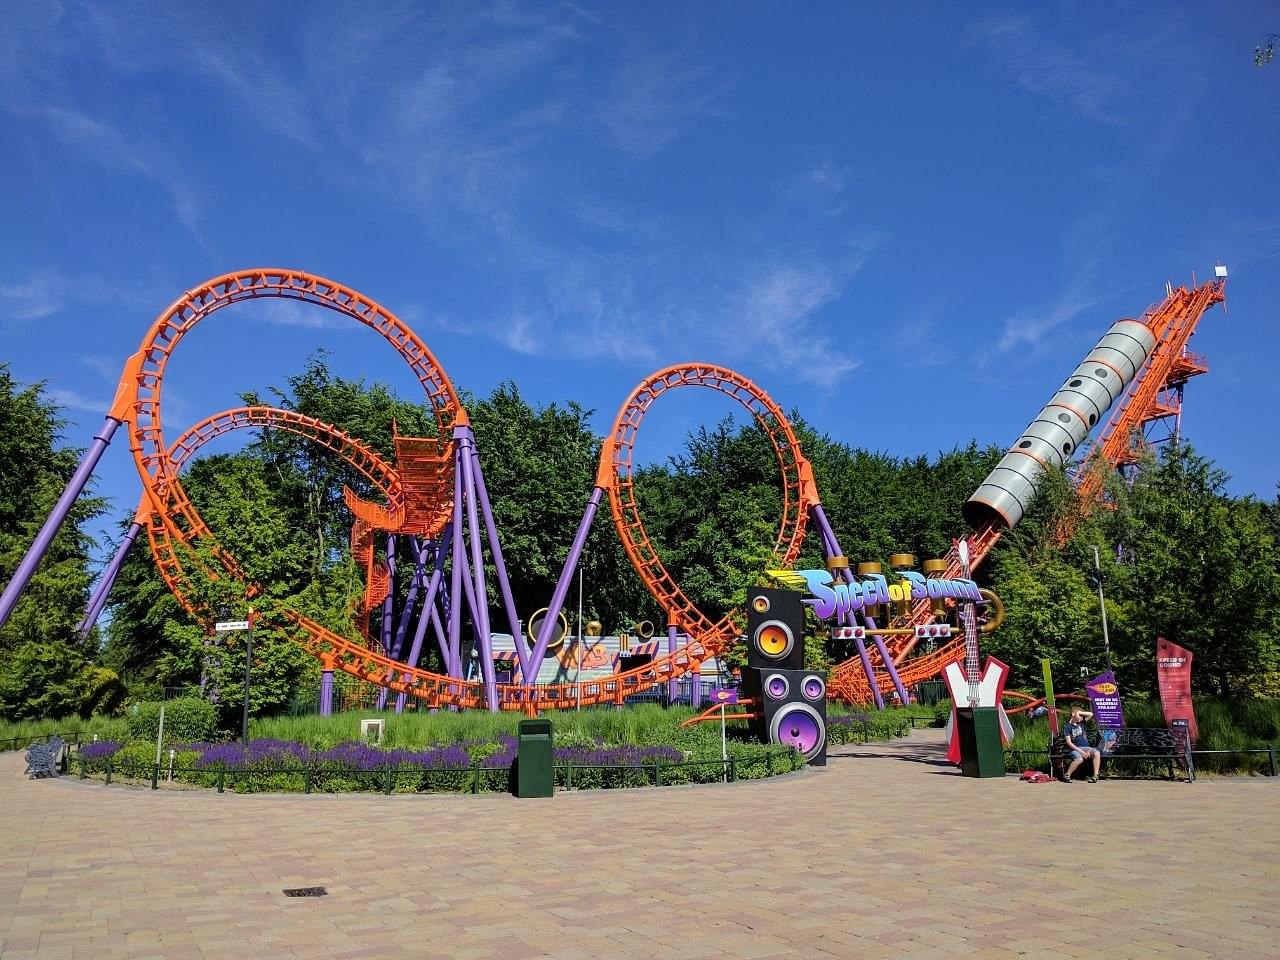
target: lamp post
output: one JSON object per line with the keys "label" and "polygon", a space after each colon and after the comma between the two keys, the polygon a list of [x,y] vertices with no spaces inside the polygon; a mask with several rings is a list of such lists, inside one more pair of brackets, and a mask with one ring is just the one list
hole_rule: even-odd
{"label": "lamp post", "polygon": [[578,574],[579,585],[578,598],[577,627],[577,666],[575,682],[577,697],[576,711],[581,711],[581,679],[583,638],[582,623],[583,593],[583,570],[579,565]]}
{"label": "lamp post", "polygon": [[1095,544],[1092,548],[1095,562],[1095,571],[1101,615],[1105,655],[1108,672],[1113,670],[1109,641],[1108,625],[1103,588],[1099,549]]}

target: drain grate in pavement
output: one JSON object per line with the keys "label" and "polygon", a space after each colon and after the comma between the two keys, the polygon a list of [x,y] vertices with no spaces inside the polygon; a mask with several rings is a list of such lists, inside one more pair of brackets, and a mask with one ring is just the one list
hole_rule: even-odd
{"label": "drain grate in pavement", "polygon": [[327,890],[322,886],[316,886],[312,887],[287,888],[282,891],[286,897],[318,897],[327,895]]}

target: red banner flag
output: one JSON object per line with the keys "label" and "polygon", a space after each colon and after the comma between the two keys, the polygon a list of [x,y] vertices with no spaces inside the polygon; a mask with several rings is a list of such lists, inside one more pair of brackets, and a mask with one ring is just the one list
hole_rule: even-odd
{"label": "red banner flag", "polygon": [[1172,728],[1185,728],[1192,743],[1196,741],[1198,734],[1192,699],[1191,684],[1192,652],[1161,637],[1157,637],[1156,650],[1156,666],[1159,692],[1166,724]]}

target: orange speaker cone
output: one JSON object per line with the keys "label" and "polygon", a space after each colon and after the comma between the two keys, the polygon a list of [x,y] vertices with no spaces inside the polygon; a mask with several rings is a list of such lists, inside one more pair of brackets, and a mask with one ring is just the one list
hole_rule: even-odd
{"label": "orange speaker cone", "polygon": [[771,622],[763,625],[757,632],[755,639],[757,647],[762,654],[771,658],[779,658],[788,652],[792,645],[793,639],[789,631],[783,626],[775,622]]}

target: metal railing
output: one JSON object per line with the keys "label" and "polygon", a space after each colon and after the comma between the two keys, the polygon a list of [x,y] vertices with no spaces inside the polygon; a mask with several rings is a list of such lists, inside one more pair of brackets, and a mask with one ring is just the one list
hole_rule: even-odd
{"label": "metal railing", "polygon": [[[1266,756],[1266,776],[1275,777],[1280,776],[1280,764],[1277,757],[1277,746],[1225,749],[1202,749],[1165,753],[1119,753],[1103,754],[1104,763],[1119,761],[1159,764],[1168,768],[1170,779],[1176,779],[1174,768],[1179,762],[1187,768],[1188,782],[1194,782],[1197,772],[1240,772],[1238,767],[1223,771],[1214,769],[1215,763],[1203,764],[1196,758],[1223,756]],[[1006,757],[1035,757],[1035,762],[1028,769],[1051,769],[1053,759],[1065,759],[1058,755],[1051,755],[1047,748],[1038,750],[1004,750]]]}
{"label": "metal railing", "polygon": [[54,737],[60,737],[67,745],[81,746],[82,739],[85,735],[84,731],[63,731],[44,734],[38,734],[21,737],[0,739],[0,752],[19,750],[36,743],[46,742]]}
{"label": "metal railing", "polygon": [[[77,756],[63,763],[64,773],[74,764],[80,780],[102,773],[105,786],[120,776],[133,781],[150,781],[151,789],[159,789],[161,782],[185,776],[223,793],[227,786],[245,785],[252,793],[254,781],[284,776],[300,778],[301,793],[309,794],[335,784],[363,783],[388,795],[397,792],[440,792],[459,793],[504,792],[510,789],[514,766],[486,766],[476,761],[468,766],[443,768],[396,764],[364,770],[330,763],[303,763],[250,767],[155,763],[110,757],[91,759]],[[593,764],[569,762],[553,764],[555,784],[564,789],[610,789],[643,786],[661,787],[681,783],[736,782],[754,768],[762,769],[762,775],[744,779],[763,779],[800,769],[805,763],[798,753],[789,749],[751,756],[704,760],[658,761],[642,764]],[[712,776],[680,777],[679,771],[715,770]],[[331,792],[351,792],[349,787]]]}

